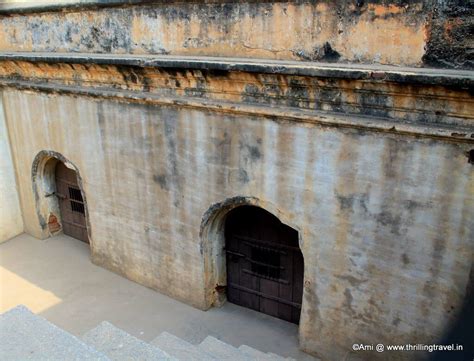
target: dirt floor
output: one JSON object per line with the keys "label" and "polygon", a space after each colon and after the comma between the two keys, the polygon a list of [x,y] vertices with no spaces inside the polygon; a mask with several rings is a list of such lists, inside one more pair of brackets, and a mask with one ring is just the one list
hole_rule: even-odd
{"label": "dirt floor", "polygon": [[44,240],[38,240],[25,233],[0,245],[0,313],[20,304],[24,305],[70,333],[79,336],[105,320],[143,340],[150,341],[164,330],[193,343],[198,343],[208,335],[213,335],[234,346],[245,344],[266,352],[271,352],[284,356],[290,356],[300,360],[314,360],[310,356],[298,350],[297,325],[228,303],[222,307],[203,312],[135,283],[104,269],[90,263],[88,245],[64,235]]}

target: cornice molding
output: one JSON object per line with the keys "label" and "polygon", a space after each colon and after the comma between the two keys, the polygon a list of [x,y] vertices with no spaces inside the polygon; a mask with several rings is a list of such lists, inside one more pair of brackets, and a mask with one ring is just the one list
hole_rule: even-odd
{"label": "cornice molding", "polygon": [[113,99],[120,102],[148,104],[166,106],[176,106],[200,110],[268,118],[275,121],[304,123],[328,127],[335,127],[343,129],[361,130],[411,136],[419,138],[432,138],[442,140],[474,144],[474,129],[455,126],[408,124],[390,121],[382,118],[362,116],[364,117],[312,111],[286,107],[273,108],[271,107],[210,100],[176,97],[164,97],[149,93],[129,91],[94,89],[64,85],[60,86],[44,83],[39,83],[16,81],[6,81],[0,79],[0,87],[10,87],[23,90],[35,90],[41,92],[53,94],[66,94],[86,96],[95,99]]}
{"label": "cornice molding", "polygon": [[97,98],[111,98],[125,102],[135,102],[203,109],[214,111],[269,117],[275,120],[303,122],[345,128],[351,128],[435,138],[474,143],[474,99],[472,95],[473,72],[452,70],[440,72],[432,69],[413,69],[384,66],[349,65],[221,58],[136,55],[33,53],[0,53],[0,88],[13,88],[46,93],[76,95]]}
{"label": "cornice molding", "polygon": [[125,54],[70,53],[0,52],[0,60],[4,60],[54,63],[79,64],[123,65],[130,66],[227,71],[305,76],[327,78],[350,79],[425,85],[439,85],[467,89],[474,92],[474,71],[466,70],[403,67],[379,65],[308,62],[239,58],[195,56],[147,55]]}

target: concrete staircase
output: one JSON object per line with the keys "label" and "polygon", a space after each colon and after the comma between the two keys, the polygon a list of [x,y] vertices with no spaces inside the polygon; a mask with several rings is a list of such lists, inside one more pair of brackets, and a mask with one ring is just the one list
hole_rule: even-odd
{"label": "concrete staircase", "polygon": [[34,360],[110,360],[115,361],[130,360],[144,361],[155,360],[198,361],[217,361],[224,360],[247,361],[289,361],[294,360],[269,353],[265,353],[245,345],[236,348],[211,336],[206,337],[200,344],[194,345],[171,334],[164,332],[159,335],[149,343],[140,340],[120,329],[105,321],[79,338],[74,336],[59,328],[45,319],[34,314],[23,306],[18,306],[0,315],[0,360],[5,361]]}

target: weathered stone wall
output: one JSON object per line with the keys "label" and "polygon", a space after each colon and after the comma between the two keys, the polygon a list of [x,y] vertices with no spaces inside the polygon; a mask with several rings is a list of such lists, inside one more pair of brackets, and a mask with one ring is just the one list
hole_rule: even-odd
{"label": "weathered stone wall", "polygon": [[0,90],[0,243],[5,241],[23,232],[23,223],[18,194],[15,175],[15,168],[12,159],[8,131],[3,109],[3,104],[2,93]]}
{"label": "weathered stone wall", "polygon": [[471,1],[457,0],[445,0],[436,2],[429,13],[430,20],[427,32],[430,33],[425,46],[426,51],[423,60],[426,66],[439,67],[474,68],[474,57],[473,53],[474,41],[473,29],[474,25],[474,3]]}
{"label": "weathered stone wall", "polygon": [[[41,150],[56,150],[74,164],[80,172],[89,210],[92,258],[96,263],[120,273],[131,279],[201,308],[210,307],[212,290],[206,289],[205,259],[219,246],[201,238],[200,228],[206,213],[212,205],[233,197],[251,197],[299,231],[305,262],[305,290],[300,335],[302,348],[333,360],[341,360],[354,343],[413,343],[434,341],[455,316],[464,298],[472,260],[474,229],[474,171],[466,156],[469,144],[333,127],[193,109],[141,104],[126,104],[110,100],[33,93],[9,89],[3,92],[18,176],[26,229],[31,235],[44,236],[36,211],[31,177],[32,163]],[[407,357],[400,353],[392,359]]]}
{"label": "weathered stone wall", "polygon": [[119,53],[224,56],[311,61],[373,63],[419,66],[423,65],[472,68],[472,35],[469,31],[473,22],[472,6],[460,0],[446,1],[442,0],[390,1],[371,0],[367,1],[324,1],[185,1],[171,1],[166,4],[130,6],[82,11],[33,13],[10,16],[0,16],[0,51]]}
{"label": "weathered stone wall", "polygon": [[[474,244],[474,118],[472,58],[472,7],[459,0],[371,1],[158,1],[153,4],[16,13],[0,12],[0,82],[26,232],[42,239],[51,235],[48,220],[52,214],[61,223],[55,198],[44,195],[54,189],[52,170],[43,169],[52,155],[77,169],[85,197],[93,262],[204,310],[221,302],[216,287],[225,284],[225,261],[222,257],[222,222],[228,209],[243,203],[261,206],[298,231],[305,262],[305,284],[300,331],[301,348],[331,361],[345,359],[354,343],[434,343],[461,309],[472,271]],[[374,352],[363,357],[387,359],[420,359],[417,353],[378,354]],[[419,69],[427,65],[452,69]]]}
{"label": "weathered stone wall", "polygon": [[[333,69],[307,67],[307,75],[287,74],[282,69],[286,63],[267,65],[267,72],[213,69],[195,69],[192,64],[183,66],[178,60],[170,61],[173,66],[161,67],[148,58],[132,57],[121,59],[141,61],[148,64],[137,66],[107,64],[91,64],[90,60],[97,61],[102,58],[93,59],[71,55],[67,63],[51,62],[47,55],[33,62],[16,60],[0,61],[0,79],[13,79],[17,82],[24,82],[30,87],[47,87],[51,90],[75,92],[113,92],[117,94],[122,90],[132,91],[138,96],[158,99],[201,102],[239,105],[248,105],[315,112],[328,112],[342,116],[375,117],[393,121],[400,128],[408,124],[420,124],[426,126],[459,126],[452,136],[474,139],[474,133],[472,129],[474,108],[472,99],[469,72],[448,72],[444,74],[428,72],[416,75],[416,79],[409,78],[413,73],[401,73],[395,68],[377,70],[367,69],[341,69],[339,74]],[[113,56],[101,59],[113,63]],[[230,61],[229,66],[236,65]],[[317,74],[308,74],[312,71]]]}

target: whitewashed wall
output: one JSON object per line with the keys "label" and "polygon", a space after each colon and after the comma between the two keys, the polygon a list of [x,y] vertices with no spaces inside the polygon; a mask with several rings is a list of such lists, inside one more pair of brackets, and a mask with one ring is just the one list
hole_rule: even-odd
{"label": "whitewashed wall", "polygon": [[15,177],[15,169],[13,165],[10,148],[8,133],[4,114],[2,98],[2,93],[0,93],[0,243],[5,241],[23,232],[23,222],[21,212]]}
{"label": "whitewashed wall", "polygon": [[[90,216],[91,250],[93,261],[126,277],[202,309],[210,306],[209,295],[217,283],[209,282],[212,257],[223,246],[203,239],[200,229],[206,212],[216,204],[234,197],[253,197],[287,224],[299,231],[305,264],[305,284],[300,331],[301,347],[328,360],[343,360],[354,343],[434,343],[454,318],[465,296],[473,255],[474,169],[464,153],[473,145],[426,138],[271,120],[261,117],[195,110],[188,108],[125,103],[108,100],[7,90],[4,96],[25,221],[25,232],[44,238],[48,213],[38,212],[36,196],[32,188],[32,165],[41,151],[59,152],[79,170]],[[409,359],[408,355],[401,353],[390,360]]]}

